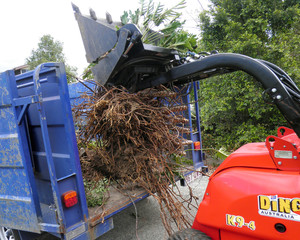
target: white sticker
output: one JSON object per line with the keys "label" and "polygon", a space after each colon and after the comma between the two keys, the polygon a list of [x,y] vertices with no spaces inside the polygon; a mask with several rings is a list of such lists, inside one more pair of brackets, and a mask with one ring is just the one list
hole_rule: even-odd
{"label": "white sticker", "polygon": [[293,154],[292,151],[291,151],[275,150],[275,151],[274,155],[276,159],[277,158],[292,159],[293,158]]}
{"label": "white sticker", "polygon": [[300,222],[300,198],[290,198],[278,197],[278,195],[259,195],[258,198],[258,213],[263,216],[271,217]]}

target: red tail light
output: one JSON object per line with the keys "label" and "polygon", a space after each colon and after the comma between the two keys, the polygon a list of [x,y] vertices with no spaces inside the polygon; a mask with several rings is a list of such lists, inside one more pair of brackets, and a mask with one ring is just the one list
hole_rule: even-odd
{"label": "red tail light", "polygon": [[196,141],[195,143],[194,141],[194,149],[196,150],[200,150],[201,149],[201,145],[200,141]]}
{"label": "red tail light", "polygon": [[66,207],[68,208],[73,206],[77,204],[78,202],[77,192],[73,190],[66,192],[62,195],[62,200],[65,206]]}

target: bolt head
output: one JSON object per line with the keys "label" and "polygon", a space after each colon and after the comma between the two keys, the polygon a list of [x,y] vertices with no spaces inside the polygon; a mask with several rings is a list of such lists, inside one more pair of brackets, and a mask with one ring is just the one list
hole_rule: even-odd
{"label": "bolt head", "polygon": [[278,161],[278,165],[281,165],[283,163],[280,161]]}
{"label": "bolt head", "polygon": [[276,88],[272,88],[271,90],[273,93],[277,92],[277,89]]}
{"label": "bolt head", "polygon": [[282,96],[281,95],[277,95],[276,98],[278,100],[282,99]]}
{"label": "bolt head", "polygon": [[295,159],[297,159],[297,156],[292,157]]}

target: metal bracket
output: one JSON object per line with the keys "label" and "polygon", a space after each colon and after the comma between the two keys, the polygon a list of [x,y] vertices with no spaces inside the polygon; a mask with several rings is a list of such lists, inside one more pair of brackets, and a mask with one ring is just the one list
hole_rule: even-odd
{"label": "metal bracket", "polygon": [[18,125],[21,125],[21,123],[25,115],[25,112],[28,110],[29,104],[24,104],[26,105],[23,105],[22,109],[19,116],[18,115],[18,119],[17,122],[18,120]]}
{"label": "metal bracket", "polygon": [[279,137],[273,136],[269,136],[266,140],[266,146],[269,151],[270,155],[274,162],[277,168],[281,170],[292,171],[300,170],[299,169],[299,164],[300,156],[298,152],[296,147],[290,142],[283,139]]}
{"label": "metal bracket", "polygon": [[37,103],[38,101],[38,96],[36,95],[34,95],[32,96],[17,98],[13,99],[13,102],[15,107],[20,106],[22,106],[22,109],[19,115],[17,121],[19,126],[21,123],[30,104]]}
{"label": "metal bracket", "polygon": [[14,105],[15,106],[20,106],[28,104],[37,103],[38,101],[38,97],[37,95],[33,95],[31,96],[23,97],[19,98],[15,98],[13,99]]}

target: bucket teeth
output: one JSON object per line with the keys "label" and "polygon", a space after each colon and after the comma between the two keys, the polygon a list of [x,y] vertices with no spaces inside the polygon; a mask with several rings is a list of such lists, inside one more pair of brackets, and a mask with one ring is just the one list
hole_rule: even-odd
{"label": "bucket teeth", "polygon": [[96,22],[97,18],[95,11],[91,8],[89,9],[90,15],[90,17],[94,20],[95,20]]}
{"label": "bucket teeth", "polygon": [[113,22],[111,14],[110,15],[107,11],[106,13],[106,20],[108,24],[112,24]]}
{"label": "bucket teeth", "polygon": [[73,3],[71,3],[72,5],[73,11],[79,14],[81,14],[79,7],[77,6]]}

